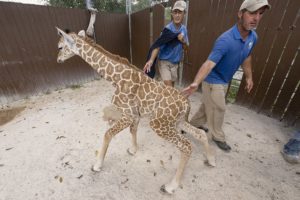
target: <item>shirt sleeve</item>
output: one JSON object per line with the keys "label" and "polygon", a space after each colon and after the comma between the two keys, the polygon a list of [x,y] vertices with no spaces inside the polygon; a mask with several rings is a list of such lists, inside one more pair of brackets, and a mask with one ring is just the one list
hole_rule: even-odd
{"label": "shirt sleeve", "polygon": [[210,60],[217,64],[227,52],[228,50],[228,46],[230,45],[227,45],[227,41],[223,37],[219,37],[216,41],[212,50],[208,57],[208,60]]}

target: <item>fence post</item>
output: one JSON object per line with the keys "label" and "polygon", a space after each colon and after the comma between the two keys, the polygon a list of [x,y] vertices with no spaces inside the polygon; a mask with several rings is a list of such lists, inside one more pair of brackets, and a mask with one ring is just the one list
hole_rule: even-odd
{"label": "fence post", "polygon": [[[182,86],[183,68],[184,64],[183,65],[184,55],[183,53],[182,61],[180,61],[179,66],[179,73],[178,71],[179,75],[179,86]],[[188,18],[188,12],[189,4],[189,0],[186,0],[186,6],[187,4],[186,8],[186,12],[183,24],[187,27],[186,28],[188,28],[187,26]]]}
{"label": "fence post", "polygon": [[131,28],[131,18],[132,8],[132,4],[131,0],[126,0],[126,14],[128,15],[129,23],[129,39],[130,55],[130,61],[132,64],[132,40],[131,31],[132,33]]}

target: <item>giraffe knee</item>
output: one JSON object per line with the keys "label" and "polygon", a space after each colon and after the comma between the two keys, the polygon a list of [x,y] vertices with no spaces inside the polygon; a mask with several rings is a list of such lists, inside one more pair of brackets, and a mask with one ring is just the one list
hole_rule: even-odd
{"label": "giraffe knee", "polygon": [[104,140],[106,141],[110,141],[114,135],[111,133],[113,132],[107,131],[104,136]]}
{"label": "giraffe knee", "polygon": [[185,143],[179,147],[180,151],[185,155],[188,157],[190,157],[190,156],[192,152],[192,146],[190,142],[186,141],[185,142]]}

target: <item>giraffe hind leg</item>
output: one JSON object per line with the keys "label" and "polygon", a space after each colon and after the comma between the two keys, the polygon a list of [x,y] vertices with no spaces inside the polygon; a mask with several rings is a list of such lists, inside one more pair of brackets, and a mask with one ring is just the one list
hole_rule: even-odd
{"label": "giraffe hind leg", "polygon": [[132,137],[132,147],[127,149],[128,154],[133,155],[135,155],[138,149],[137,140],[137,130],[140,118],[139,117],[135,117],[137,118],[134,118],[133,122],[130,126],[130,130]]}
{"label": "giraffe hind leg", "polygon": [[182,135],[177,132],[174,125],[171,124],[167,125],[164,124],[164,127],[162,127],[163,122],[162,121],[164,120],[156,119],[152,119],[150,123],[151,128],[161,137],[166,140],[176,145],[176,147],[180,150],[181,154],[181,156],[179,164],[177,168],[175,176],[172,178],[171,182],[168,183],[164,185],[162,185],[160,190],[165,193],[172,194],[173,194],[176,189],[177,189],[179,185],[186,165],[190,157],[192,151],[192,147],[189,141]]}
{"label": "giraffe hind leg", "polygon": [[184,131],[191,134],[196,139],[202,143],[204,147],[205,153],[205,155],[207,159],[207,164],[210,166],[214,167],[216,166],[215,155],[213,150],[210,145],[208,141],[208,138],[204,130],[199,129],[193,126],[190,123],[186,122],[182,122],[184,123],[179,123],[179,128]]}
{"label": "giraffe hind leg", "polygon": [[105,133],[103,141],[102,147],[98,153],[97,152],[96,162],[92,168],[93,171],[100,171],[103,164],[104,159],[110,142],[112,138],[113,137],[121,131],[126,128],[132,124],[132,119],[124,116],[119,120]]}

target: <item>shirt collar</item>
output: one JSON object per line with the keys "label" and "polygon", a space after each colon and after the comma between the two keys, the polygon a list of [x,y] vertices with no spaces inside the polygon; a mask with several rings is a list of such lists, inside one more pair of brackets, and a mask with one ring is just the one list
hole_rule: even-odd
{"label": "shirt collar", "polygon": [[180,31],[182,27],[182,24],[179,25],[181,26],[177,29],[173,21],[172,20],[171,25],[173,30],[176,31]]}
{"label": "shirt collar", "polygon": [[[233,27],[232,31],[233,31],[234,38],[238,40],[239,39],[243,41],[244,41],[238,29],[238,25],[237,24]],[[252,29],[249,33],[249,34],[246,40],[248,40],[249,36],[250,38],[253,33]]]}

